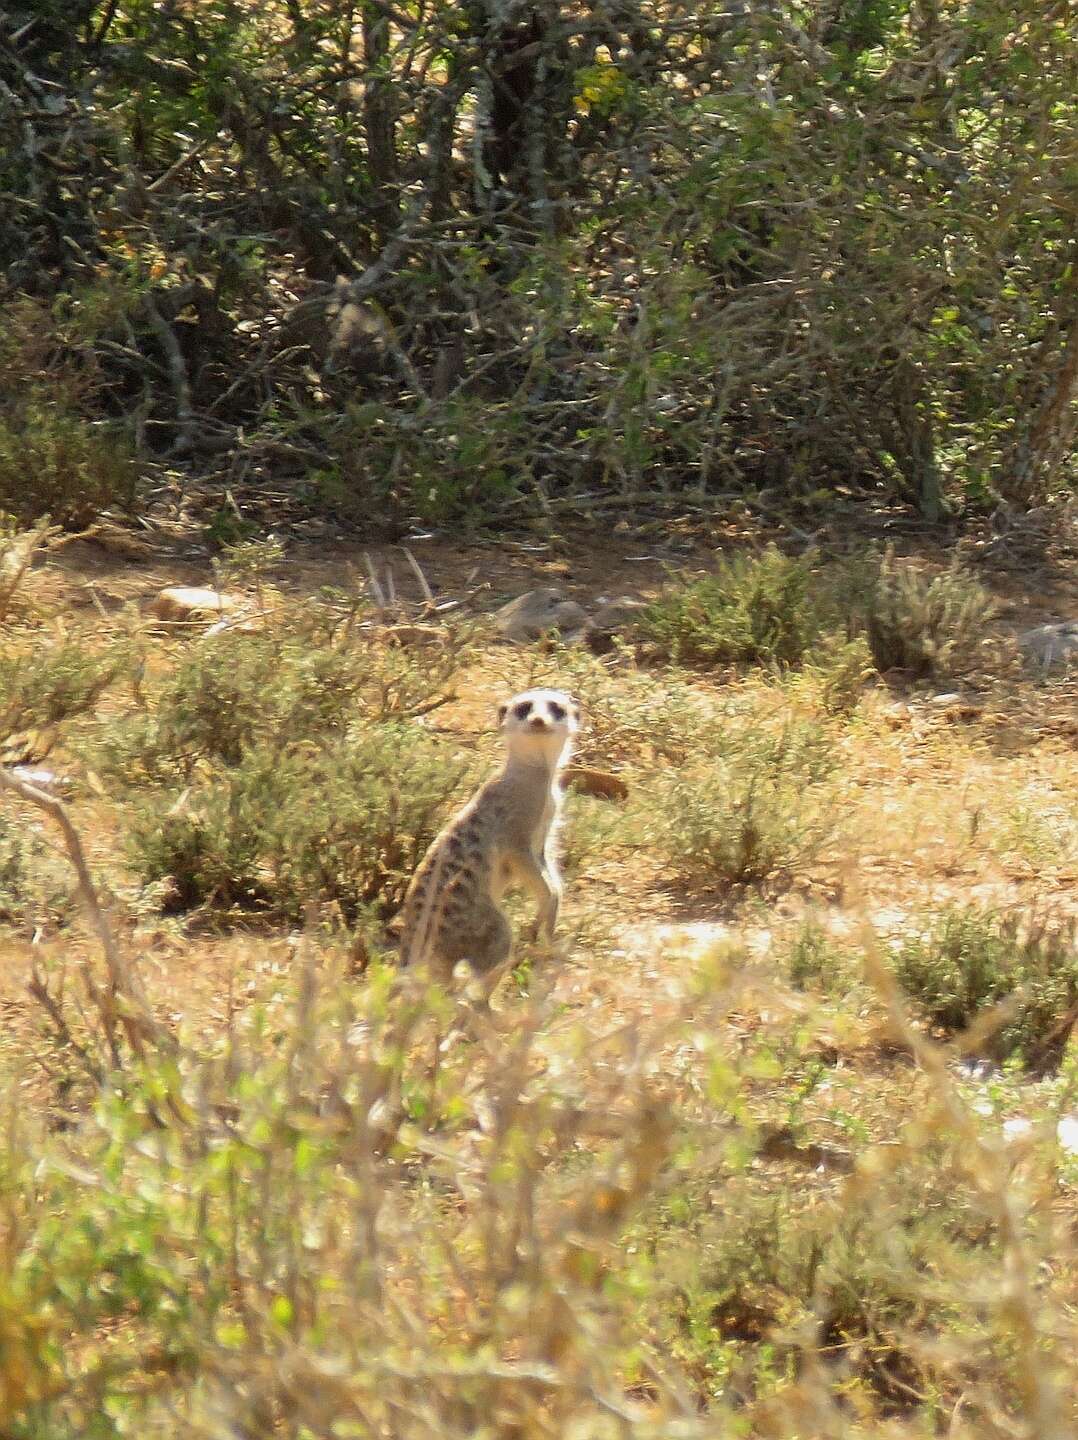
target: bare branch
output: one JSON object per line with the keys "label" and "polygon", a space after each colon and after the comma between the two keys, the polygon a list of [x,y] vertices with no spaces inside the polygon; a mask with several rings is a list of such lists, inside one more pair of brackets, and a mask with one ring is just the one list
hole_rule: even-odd
{"label": "bare branch", "polygon": [[190,384],[185,361],[178,341],[172,328],[164,318],[151,295],[147,295],[145,306],[147,317],[166,359],[175,402],[177,426],[177,436],[172,448],[175,453],[181,453],[192,448],[195,421]]}
{"label": "bare branch", "polygon": [[143,1057],[149,1044],[171,1048],[171,1038],[153,1017],[140,977],[120,952],[103,913],[78,834],[63,803],[52,795],[0,768],[0,788],[9,790],[47,815],[60,829],[69,859],[76,874],[81,901],[102,948],[109,979],[109,996],[101,1001],[107,1026],[111,1026],[114,1016],[118,1018],[136,1055]]}

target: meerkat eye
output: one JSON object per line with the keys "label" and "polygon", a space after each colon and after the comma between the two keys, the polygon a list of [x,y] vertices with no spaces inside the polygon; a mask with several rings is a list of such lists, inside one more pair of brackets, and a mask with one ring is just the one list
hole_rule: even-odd
{"label": "meerkat eye", "polygon": [[565,707],[558,702],[551,701],[549,704],[550,713],[555,721],[560,722],[564,720],[566,716],[566,712]]}
{"label": "meerkat eye", "polygon": [[532,709],[530,701],[524,701],[516,705],[513,711],[514,715],[518,720],[522,720],[526,719]]}

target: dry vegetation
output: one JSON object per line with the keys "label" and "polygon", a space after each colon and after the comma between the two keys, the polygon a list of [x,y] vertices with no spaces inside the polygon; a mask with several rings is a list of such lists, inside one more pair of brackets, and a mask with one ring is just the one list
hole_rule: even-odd
{"label": "dry vegetation", "polygon": [[[578,648],[495,646],[478,620],[453,620],[420,652],[387,643],[363,589],[296,588],[272,549],[239,554],[262,628],[212,635],[155,630],[133,607],[78,608],[71,549],[41,553],[12,590],[3,645],[5,754],[61,773],[109,922],[106,949],[85,920],[55,821],[10,792],[0,808],[5,1149],[0,1287],[0,1431],[13,1437],[311,1437],[1028,1436],[1051,1440],[1074,1432],[1076,1373],[1078,970],[1072,932],[1078,832],[1073,691],[1027,679],[1007,660],[999,631],[975,630],[962,574],[895,580],[894,557],[837,565],[765,556],[653,588],[638,644],[599,659]],[[402,980],[379,947],[411,866],[445,811],[495,755],[488,701],[538,679],[575,689],[590,715],[582,756],[629,782],[624,807],[574,793],[567,809],[567,923],[555,954],[528,951],[483,1020],[459,997]],[[942,625],[920,654],[970,658],[957,701],[932,682],[878,674],[864,636],[880,586],[906,637]],[[961,602],[914,611],[941,584]],[[755,633],[767,664],[745,655]]]}

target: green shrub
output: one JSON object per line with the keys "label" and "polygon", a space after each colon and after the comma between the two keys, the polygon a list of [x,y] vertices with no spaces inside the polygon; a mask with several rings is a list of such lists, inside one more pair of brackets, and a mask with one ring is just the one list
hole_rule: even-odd
{"label": "green shrub", "polygon": [[990,823],[990,844],[995,853],[1006,856],[1018,856],[1041,871],[1058,866],[1069,867],[1078,851],[1078,805],[1068,805],[1063,798],[1053,799],[1041,792],[1030,795],[1020,795],[1002,816]]}
{"label": "green shrub", "polygon": [[909,565],[898,564],[890,550],[881,559],[875,580],[868,594],[864,619],[866,637],[878,671],[901,669],[918,676],[943,677],[969,667],[986,636],[986,628],[997,608],[989,593],[956,563],[939,575],[928,576]]}
{"label": "green shrub", "polygon": [[71,872],[38,830],[14,819],[10,814],[0,812],[0,923],[31,934],[44,920],[64,921],[71,913],[75,904]]}
{"label": "green shrub", "polygon": [[[949,1365],[911,1337],[941,1330],[957,1341],[970,1308],[955,1294],[929,1301],[925,1275],[968,1276],[973,1266],[983,1265],[983,1225],[974,1205],[960,1192],[947,1194],[933,1185],[933,1177],[915,1162],[903,1185],[873,1190],[868,1205],[834,1206],[813,1193],[806,1177],[765,1194],[735,1177],[724,1185],[719,1206],[688,1197],[666,1237],[657,1240],[654,1283],[666,1296],[660,1321],[673,1356],[711,1393],[728,1393],[732,1380],[740,1397],[770,1395],[796,1377],[803,1357],[795,1337],[808,1324],[840,1362],[844,1394],[908,1405],[908,1386],[930,1395],[946,1380]],[[802,1433],[793,1423],[775,1434]],[[698,1233],[685,1237],[687,1215]]]}
{"label": "green shrub", "polygon": [[515,404],[492,405],[486,397],[458,394],[416,416],[377,401],[344,404],[325,428],[332,431],[333,464],[308,472],[306,499],[313,509],[345,523],[369,528],[372,522],[404,531],[415,517],[427,523],[460,527],[488,524],[520,493],[520,457],[535,440],[528,432],[527,410]]}
{"label": "green shrub", "polygon": [[332,906],[350,924],[373,906],[383,918],[395,912],[414,869],[470,774],[468,762],[448,762],[444,749],[419,727],[396,722],[366,727],[347,740],[286,750],[267,743],[248,749],[235,766],[218,766],[179,795],[158,790],[136,799],[128,851],[141,881],[165,886],[166,906],[180,911],[202,904],[216,910],[254,909],[267,918],[301,920],[310,904]]}
{"label": "green shrub", "polygon": [[819,705],[826,714],[834,716],[848,716],[855,710],[862,696],[866,682],[874,672],[870,653],[863,635],[848,640],[835,632],[823,635],[804,660],[803,678],[815,687]]}
{"label": "green shrub", "polygon": [[0,740],[5,739],[15,731],[55,725],[93,709],[101,695],[130,665],[130,647],[124,642],[111,642],[99,648],[82,638],[65,636],[51,644],[39,637],[32,649],[14,641],[0,651]]}
{"label": "green shrub", "polygon": [[675,662],[698,666],[756,661],[798,664],[820,629],[821,617],[810,593],[813,575],[811,564],[804,559],[790,559],[771,546],[760,555],[739,554],[720,560],[715,573],[667,591],[642,612],[638,625],[640,634],[654,649]]}
{"label": "green shrub", "polygon": [[118,435],[101,423],[93,424],[55,402],[32,394],[30,399],[0,415],[0,507],[25,522],[46,515],[63,526],[77,529],[90,523],[103,510],[113,506],[130,507],[136,495],[137,473],[132,453]]}
{"label": "green shrub", "polygon": [[[992,1142],[970,1145],[969,1117],[934,1103],[931,1075],[902,1071],[881,1091],[883,1144],[860,1146],[848,1179],[775,1156],[752,1122],[770,1040],[722,1023],[742,991],[708,1004],[701,988],[673,1015],[668,1004],[608,1015],[550,992],[463,1037],[444,994],[375,963],[362,984],[350,983],[344,949],[310,935],[285,978],[263,975],[248,1003],[228,1008],[227,1025],[180,1024],[174,1046],[113,1069],[103,1039],[85,1036],[108,1072],[60,1135],[27,1116],[24,1088],[11,1085],[0,1189],[7,1227],[1,1318],[3,1432],[19,1440],[175,1435],[179,1415],[192,1436],[289,1436],[325,1440],[370,1434],[444,1437],[503,1436],[816,1435],[972,1436],[989,1410],[1008,1434],[1026,1417],[1020,1375],[1042,1360],[1048,1404],[1068,1398],[1074,1364],[1067,1326],[1071,1272],[1058,1225],[1003,1226],[1023,1196],[1059,1206],[1053,1171],[1014,1161]],[[1038,1288],[1019,1304],[999,1283],[1000,1269],[1018,1242]],[[842,1089],[875,1091],[882,1077],[870,1071]],[[823,1135],[844,1117],[831,1105],[814,1123]],[[86,1002],[81,994],[64,999],[61,1020]],[[976,1423],[948,1426],[963,1402]]]}
{"label": "green shrub", "polygon": [[261,743],[295,741],[342,734],[353,724],[405,717],[431,709],[446,692],[460,664],[464,640],[447,630],[445,645],[419,654],[367,640],[362,633],[333,635],[333,611],[316,605],[304,619],[278,617],[275,631],[250,635],[235,630],[203,637],[145,697],[145,709],[118,721],[102,739],[95,760],[103,771],[125,780],[141,777],[159,783],[191,774],[200,762],[238,766],[248,749]]}
{"label": "green shrub", "polygon": [[796,870],[812,860],[837,829],[825,781],[833,765],[831,738],[813,725],[790,725],[774,736],[752,731],[728,743],[727,752],[707,762],[670,773],[648,805],[645,827],[674,872],[694,886],[757,881]]}
{"label": "green shrub", "polygon": [[717,694],[688,673],[636,667],[627,656],[597,657],[578,645],[564,645],[543,658],[543,666],[525,672],[520,679],[527,684],[557,684],[578,697],[587,721],[573,750],[582,763],[608,768],[628,763],[653,764],[658,758],[674,766],[713,751],[717,739],[726,731],[727,711],[741,702],[740,692],[732,686]]}
{"label": "green shrub", "polygon": [[786,958],[786,970],[791,983],[799,989],[814,988],[829,994],[848,990],[854,979],[849,952],[842,947],[815,921],[808,921],[794,938]]}
{"label": "green shrub", "polygon": [[1078,1002],[1078,953],[1073,926],[1054,929],[1038,921],[969,908],[952,908],[941,913],[925,935],[906,938],[893,960],[896,977],[932,1023],[948,1032],[960,1031],[971,1023],[983,1009],[1013,996],[1016,1010],[985,1042],[987,1052],[1000,1059],[1014,1056],[1042,1068],[1057,1061],[1069,1038],[1072,1007]]}

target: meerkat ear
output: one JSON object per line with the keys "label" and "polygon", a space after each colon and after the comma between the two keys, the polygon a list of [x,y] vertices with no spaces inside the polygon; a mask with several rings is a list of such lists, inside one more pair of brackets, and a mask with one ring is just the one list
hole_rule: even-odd
{"label": "meerkat ear", "polygon": [[508,712],[508,702],[501,702],[497,708],[497,718],[499,727],[503,726]]}

